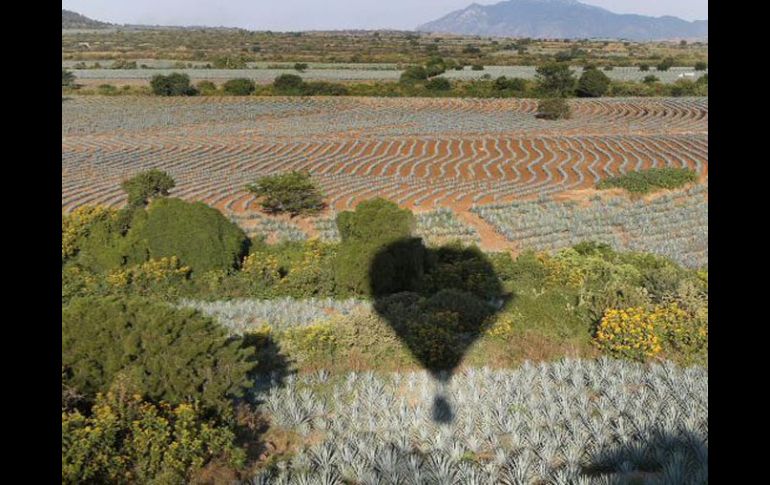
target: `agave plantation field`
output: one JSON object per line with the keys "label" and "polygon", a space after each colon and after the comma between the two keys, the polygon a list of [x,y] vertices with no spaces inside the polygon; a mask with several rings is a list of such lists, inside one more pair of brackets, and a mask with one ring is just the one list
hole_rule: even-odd
{"label": "agave plantation field", "polygon": [[[454,376],[448,385],[439,385],[426,372],[382,374],[367,372],[335,377],[324,371],[287,380],[253,397],[265,407],[274,426],[301,435],[309,443],[293,457],[253,477],[251,484],[361,483],[446,484],[610,484],[614,483],[699,484],[708,482],[708,371],[697,367],[682,369],[667,363],[650,366],[603,359],[596,361],[568,359],[554,363],[525,364],[514,370],[468,369]],[[452,422],[444,425],[430,410],[437,395],[451,403]]]}
{"label": "agave plantation field", "polygon": [[[92,68],[88,69],[71,69],[78,80],[88,82],[99,81],[115,83],[122,81],[140,80],[148,81],[156,74],[168,75],[173,72],[184,72],[193,80],[204,80],[223,81],[235,78],[247,78],[259,83],[271,83],[278,75],[299,73],[290,65],[276,67],[270,64],[254,63],[246,69],[213,69],[196,67],[184,68],[175,67],[173,61],[141,60],[137,64],[148,62],[147,68],[127,69]],[[301,73],[302,77],[309,81],[398,81],[402,71],[396,64],[321,64],[309,63],[309,67]],[[692,74],[687,78],[695,80],[708,71],[699,71],[686,67],[674,67],[664,71],[653,70],[643,71],[636,67],[616,67],[604,73],[611,79],[617,81],[641,81],[651,73],[663,83],[673,83],[686,73]],[[536,66],[484,66],[484,70],[473,70],[468,66],[461,70],[449,70],[440,76],[452,80],[476,80],[488,75],[494,78],[501,76],[535,80]],[[72,68],[74,61],[64,61],[62,67]],[[578,77],[583,69],[577,65],[573,70]],[[99,63],[108,67],[113,61],[104,60]]]}
{"label": "agave plantation field", "polygon": [[[513,99],[301,97],[214,97],[186,98],[74,96],[63,100],[62,162],[62,206],[65,213],[85,204],[123,205],[126,199],[119,182],[143,170],[155,168],[167,171],[178,183],[172,194],[187,200],[200,200],[218,208],[249,231],[276,234],[278,239],[299,240],[315,236],[334,240],[333,214],[379,195],[422,214],[420,233],[437,241],[455,237],[470,242],[480,240],[483,248],[492,236],[521,249],[528,245],[543,249],[560,247],[595,230],[618,247],[642,248],[700,264],[707,259],[704,251],[707,217],[705,190],[688,193],[695,198],[685,209],[669,207],[668,199],[651,204],[636,202],[608,202],[608,208],[594,204],[577,212],[532,202],[571,193],[593,192],[597,182],[605,178],[651,167],[684,167],[694,169],[704,183],[708,176],[708,98],[605,98],[572,100],[573,118],[555,121],[536,119],[537,100]],[[298,225],[296,221],[275,219],[261,214],[255,197],[244,189],[258,177],[289,170],[308,170],[324,192],[329,210],[313,223]],[[676,243],[664,237],[671,230],[676,234]],[[694,219],[683,213],[686,209],[698,215]],[[536,218],[538,227],[527,221]]]}

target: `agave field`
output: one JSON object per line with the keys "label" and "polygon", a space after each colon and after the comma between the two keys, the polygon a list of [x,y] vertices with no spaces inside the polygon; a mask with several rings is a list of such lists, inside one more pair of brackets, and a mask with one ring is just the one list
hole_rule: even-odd
{"label": "agave field", "polygon": [[573,201],[560,202],[551,200],[543,200],[476,207],[471,210],[490,223],[511,241],[515,241],[525,248],[550,251],[566,248],[588,239],[611,244],[615,249],[649,252],[666,256],[685,266],[700,268],[708,265],[708,206],[706,185],[697,185],[684,190],[666,193],[649,201],[641,200],[631,201],[624,197],[613,197],[607,200],[599,198],[582,207]]}
{"label": "agave field", "polygon": [[[261,216],[256,198],[244,188],[260,176],[291,170],[308,170],[325,195],[331,213],[355,207],[360,201],[381,196],[421,213],[421,234],[427,239],[459,238],[469,242],[496,229],[461,226],[456,214],[490,205],[498,212],[505,206],[577,189],[593,188],[600,179],[652,167],[684,167],[694,169],[704,181],[708,174],[708,98],[615,98],[574,100],[571,120],[549,121],[536,119],[537,101],[529,99],[371,98],[257,98],[181,98],[76,96],[63,101],[62,158],[62,207],[65,212],[86,204],[123,205],[126,199],[119,182],[141,171],[153,168],[167,171],[177,181],[172,196],[204,202],[219,209],[252,233],[273,234],[276,240],[300,240],[314,235],[294,224]],[[315,224],[321,239],[336,239],[334,224],[319,221]],[[518,236],[487,218],[507,238]],[[665,232],[661,229],[636,228],[640,231]]]}
{"label": "agave field", "polygon": [[258,330],[264,326],[269,326],[274,330],[279,331],[294,327],[312,325],[336,315],[348,315],[354,310],[368,305],[368,303],[357,299],[340,300],[328,299],[305,299],[279,298],[268,300],[239,300],[206,302],[202,301],[182,300],[180,306],[195,309],[210,317],[214,318],[233,335],[240,335]]}
{"label": "agave field", "polygon": [[[106,82],[115,82],[123,80],[148,80],[159,73],[165,75],[175,72],[184,72],[193,80],[206,80],[224,81],[235,78],[248,78],[260,83],[270,83],[278,76],[284,74],[298,74],[309,81],[398,81],[402,71],[396,64],[333,64],[309,63],[309,68],[301,73],[293,69],[293,65],[285,65],[276,68],[274,63],[251,63],[248,69],[216,69],[202,68],[201,62],[196,62],[192,68],[174,67],[174,61],[146,60],[138,60],[137,65],[145,64],[149,68],[125,69],[94,68],[71,70],[79,80],[102,80]],[[453,80],[466,80],[481,79],[485,74],[495,78],[502,76],[513,78],[534,79],[536,75],[536,66],[485,66],[483,71],[475,71],[469,65],[462,70],[449,70],[440,76]],[[637,67],[617,67],[609,71],[603,71],[610,79],[620,81],[642,81],[646,75],[654,75],[663,83],[674,83],[683,73],[690,73],[694,76],[687,78],[694,80],[708,71],[695,71],[691,68],[683,67],[673,67],[666,71],[658,71],[653,68],[649,71],[642,71]],[[62,67],[72,68],[76,61],[63,61]],[[577,77],[582,73],[582,67],[572,67]],[[105,60],[100,62],[101,66],[109,67],[113,61]],[[89,66],[98,61],[88,61]]]}
{"label": "agave field", "polygon": [[[446,384],[439,384],[426,372],[382,374],[367,372],[334,377],[326,372],[290,377],[281,384],[258,391],[253,397],[268,414],[271,426],[296,433],[306,443],[297,454],[258,473],[248,484],[511,484],[599,484],[632,483],[686,485],[708,483],[708,371],[699,367],[681,368],[669,363],[646,365],[603,359],[594,361],[569,359],[554,363],[526,363],[516,370],[463,369]],[[436,400],[446,401],[446,407],[434,408]]]}

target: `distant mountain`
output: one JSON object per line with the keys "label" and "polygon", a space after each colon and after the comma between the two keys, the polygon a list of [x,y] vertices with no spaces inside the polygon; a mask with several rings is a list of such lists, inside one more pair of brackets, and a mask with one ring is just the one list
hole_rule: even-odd
{"label": "distant mountain", "polygon": [[108,28],[112,26],[112,24],[94,20],[72,11],[62,9],[62,29],[97,29]]}
{"label": "distant mountain", "polygon": [[417,27],[416,31],[470,35],[542,38],[594,38],[623,39],[639,41],[689,39],[708,40],[708,20],[689,22],[672,16],[654,17],[631,14],[617,14],[602,8],[583,4],[575,0],[509,0],[492,5],[483,6],[475,3],[464,9],[452,12],[436,20]]}

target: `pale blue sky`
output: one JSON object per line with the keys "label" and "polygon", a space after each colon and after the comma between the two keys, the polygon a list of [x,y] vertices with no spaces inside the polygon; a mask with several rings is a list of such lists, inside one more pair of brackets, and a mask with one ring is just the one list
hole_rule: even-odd
{"label": "pale blue sky", "polygon": [[[119,24],[132,23],[171,25],[197,25],[238,27],[256,30],[288,31],[293,30],[372,29],[388,28],[410,30],[423,23],[440,17],[451,11],[469,6],[474,0],[218,0],[62,0],[62,8],[72,10],[92,18]],[[580,0],[584,3],[599,6],[617,13],[634,13],[653,16],[672,15],[688,20],[707,19],[708,0]],[[500,0],[475,0],[478,4],[494,4]]]}

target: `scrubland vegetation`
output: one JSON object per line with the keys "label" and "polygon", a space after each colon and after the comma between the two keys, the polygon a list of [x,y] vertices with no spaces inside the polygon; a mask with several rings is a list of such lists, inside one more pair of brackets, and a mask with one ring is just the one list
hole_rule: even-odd
{"label": "scrubland vegetation", "polygon": [[[336,216],[340,242],[305,241],[272,245],[248,237],[219,212],[200,203],[190,203],[167,196],[175,181],[157,170],[122,183],[132,202],[119,210],[86,206],[62,218],[62,352],[63,482],[158,481],[169,483],[236,478],[254,483],[354,482],[424,476],[430,483],[551,480],[591,482],[650,471],[666,483],[683,477],[700,484],[707,475],[705,370],[698,366],[685,370],[670,363],[706,365],[708,347],[708,272],[685,268],[661,256],[614,251],[607,245],[585,242],[555,253],[490,253],[456,242],[428,249],[413,235],[418,222],[410,211],[378,198]],[[317,189],[308,180],[295,176],[284,179],[280,192],[312,193]],[[514,371],[502,370],[529,360],[566,359],[558,364],[525,365]],[[648,389],[637,396],[625,390],[645,383]],[[601,355],[633,362],[583,360]],[[677,416],[661,423],[655,413]]]}

